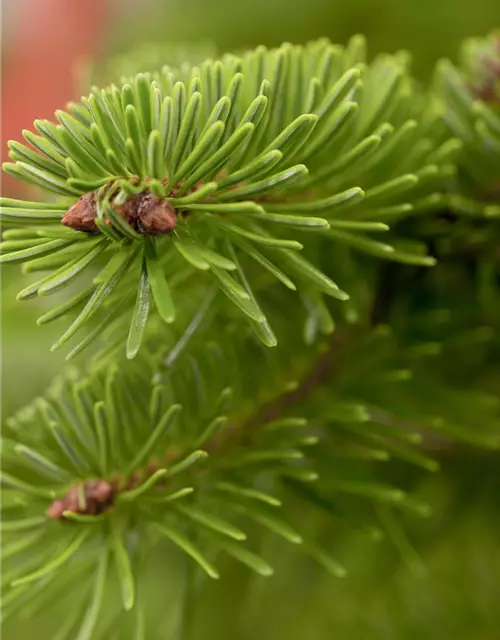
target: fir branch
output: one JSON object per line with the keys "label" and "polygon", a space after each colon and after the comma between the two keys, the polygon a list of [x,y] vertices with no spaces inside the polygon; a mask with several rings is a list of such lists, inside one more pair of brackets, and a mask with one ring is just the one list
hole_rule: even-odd
{"label": "fir branch", "polygon": [[[171,302],[173,264],[186,273],[206,272],[247,318],[264,343],[273,347],[277,341],[251,290],[260,270],[252,268],[244,288],[226,251],[249,255],[287,284],[297,277],[300,292],[315,295],[320,291],[344,301],[349,297],[305,259],[295,254],[306,244],[310,249],[328,243],[348,245],[378,257],[433,265],[433,260],[372,239],[363,232],[387,230],[381,213],[396,206],[402,217],[415,203],[442,188],[452,159],[445,144],[441,153],[427,152],[405,156],[405,147],[429,141],[425,133],[439,116],[432,108],[406,109],[407,100],[416,90],[400,57],[383,56],[366,66],[354,39],[344,50],[323,40],[300,48],[287,45],[268,51],[263,49],[179,69],[164,67],[162,71],[136,75],[119,85],[94,90],[68,113],[57,111],[58,124],[42,121],[34,122],[39,134],[24,136],[34,149],[18,143],[10,143],[11,162],[3,166],[8,173],[57,195],[57,204],[2,200],[2,220],[8,226],[24,225],[33,233],[19,249],[6,239],[2,260],[56,268],[57,289],[65,286],[94,263],[102,270],[76,321],[53,348],[58,348],[100,314],[106,298],[112,307],[132,289],[139,289],[131,319],[127,354],[133,358],[141,345],[152,301],[165,322],[175,320],[175,294]],[[52,292],[51,276],[29,291],[29,296]],[[76,231],[58,239],[56,221]],[[45,223],[57,239],[40,240]],[[56,315],[65,315],[69,309],[60,308]]]}

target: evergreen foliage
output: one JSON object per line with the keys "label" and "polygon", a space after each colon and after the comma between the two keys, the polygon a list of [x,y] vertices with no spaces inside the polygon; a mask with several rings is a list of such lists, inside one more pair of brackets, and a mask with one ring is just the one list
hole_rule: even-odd
{"label": "evergreen foliage", "polygon": [[462,207],[466,213],[483,214],[489,217],[500,216],[499,199],[500,126],[500,32],[494,32],[486,39],[472,39],[464,43],[461,54],[462,62],[461,68],[455,67],[451,62],[444,60],[438,66],[436,77],[437,90],[442,94],[446,110],[445,120],[449,128],[463,143],[463,151],[459,160],[460,176],[458,189],[466,198],[453,198],[454,205],[460,211]]}
{"label": "evergreen foliage", "polygon": [[[65,614],[59,611],[54,638],[169,638],[157,603],[149,597],[146,579],[151,565],[171,583],[184,575],[177,638],[194,638],[194,614],[206,577],[224,580],[224,556],[262,577],[273,575],[273,557],[265,555],[264,532],[297,546],[334,576],[342,578],[349,569],[317,523],[320,514],[375,539],[388,534],[413,568],[421,565],[398,520],[403,516],[427,517],[432,507],[411,493],[390,470],[411,466],[435,473],[442,453],[472,445],[489,451],[500,447],[498,396],[486,381],[495,368],[497,284],[491,252],[476,252],[462,261],[460,239],[479,223],[466,213],[488,218],[500,213],[500,101],[498,35],[489,39],[467,43],[460,71],[449,62],[439,62],[433,89],[426,92],[412,77],[406,52],[367,59],[364,39],[356,35],[345,48],[324,40],[202,60],[196,49],[188,66],[166,48],[111,62],[104,74],[111,83],[56,114],[57,122],[35,121],[36,134],[23,132],[27,145],[12,141],[6,171],[43,191],[43,201],[2,200],[2,263],[22,263],[24,272],[44,275],[18,293],[20,301],[65,292],[37,321],[41,325],[63,318],[66,328],[53,349],[75,340],[66,358],[82,360],[55,379],[47,393],[6,421],[2,441],[3,618],[36,617],[50,602],[71,601]],[[162,67],[158,59],[169,54],[171,64]]]}
{"label": "evergreen foliage", "polygon": [[[106,325],[119,304],[132,306],[127,294],[138,289],[128,334],[127,353],[133,358],[140,346],[152,299],[158,313],[167,324],[175,320],[176,290],[198,271],[207,271],[223,293],[246,315],[260,339],[270,347],[278,342],[252,288],[253,278],[241,261],[246,255],[291,289],[310,292],[322,308],[324,293],[342,301],[349,295],[298,251],[314,254],[326,239],[370,254],[416,264],[431,265],[433,259],[396,241],[380,242],[371,235],[386,231],[392,221],[439,206],[442,185],[459,146],[443,137],[438,108],[418,94],[407,72],[406,56],[383,56],[367,67],[363,40],[355,37],[346,49],[321,41],[305,48],[286,45],[270,52],[262,48],[238,58],[230,55],[189,70],[164,68],[159,74],[140,74],[122,86],[94,91],[68,113],[57,112],[59,124],[35,122],[39,135],[24,133],[36,151],[18,143],[10,143],[12,162],[5,165],[5,171],[61,196],[61,202],[34,203],[3,201],[3,223],[28,226],[27,231],[6,231],[2,261],[26,263],[26,271],[48,270],[52,273],[20,292],[20,300],[53,293],[68,285],[89,266],[101,265],[100,275],[65,306],[38,320],[43,323],[72,311],[77,305],[86,304],[53,348],[62,346],[100,312]],[[408,144],[415,146],[415,153],[404,154]],[[68,229],[52,225],[61,219]]]}

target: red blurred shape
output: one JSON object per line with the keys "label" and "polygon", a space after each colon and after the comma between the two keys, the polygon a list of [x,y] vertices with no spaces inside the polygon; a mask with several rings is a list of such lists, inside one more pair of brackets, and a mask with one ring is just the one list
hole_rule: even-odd
{"label": "red blurred shape", "polygon": [[[109,25],[109,2],[105,0],[16,0],[7,50],[3,52],[2,109],[2,160],[7,160],[7,141],[11,139],[20,140],[22,129],[30,129],[35,118],[52,118],[55,110],[64,107],[67,101],[80,96],[75,96],[74,65],[79,58],[94,55]],[[3,195],[19,195],[25,187],[4,173],[2,184]]]}

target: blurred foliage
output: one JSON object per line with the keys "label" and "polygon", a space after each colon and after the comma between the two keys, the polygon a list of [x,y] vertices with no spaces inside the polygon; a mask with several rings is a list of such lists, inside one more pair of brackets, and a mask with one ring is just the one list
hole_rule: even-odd
{"label": "blurred foliage", "polygon": [[14,267],[6,270],[2,273],[1,301],[2,309],[2,320],[1,327],[3,376],[1,382],[1,414],[3,419],[44,391],[48,382],[60,370],[63,359],[59,354],[50,354],[49,349],[61,328],[52,326],[41,328],[37,331],[33,331],[36,318],[40,315],[40,311],[46,307],[46,301],[38,299],[27,305],[19,305],[16,299],[16,294],[20,287],[25,285],[27,278]]}
{"label": "blurred foliage", "polygon": [[[271,537],[264,552],[273,559],[276,571],[272,579],[266,580],[255,576],[233,561],[224,566],[225,580],[205,585],[198,604],[196,639],[267,640],[330,640],[335,637],[344,640],[430,640],[497,640],[500,626],[500,612],[497,605],[500,594],[500,559],[498,553],[498,528],[500,524],[498,463],[494,457],[482,455],[464,458],[447,456],[441,473],[434,475],[416,472],[407,481],[416,486],[418,496],[433,503],[435,510],[431,518],[409,522],[412,542],[418,550],[418,558],[404,549],[402,562],[400,542],[394,535],[376,543],[363,534],[326,525],[320,517],[315,524],[336,554],[349,566],[348,577],[335,581],[298,549],[294,550]],[[174,558],[169,558],[172,580],[165,580],[152,565],[141,588],[147,590],[152,606],[162,603],[163,618],[154,620],[146,640],[165,640],[174,626],[179,595],[180,568]],[[6,626],[3,637],[8,640],[39,638],[53,640],[50,630],[57,611],[68,608],[62,595],[58,605],[40,613],[36,623],[17,621]],[[110,632],[101,638],[119,639]]]}
{"label": "blurred foliage", "polygon": [[[495,459],[451,459],[443,464],[443,474],[414,478],[419,498],[432,500],[436,510],[432,518],[418,523],[411,521],[411,537],[421,557],[416,562],[410,553],[404,562],[389,535],[385,541],[370,544],[365,537],[329,530],[324,532],[325,539],[330,539],[337,555],[349,566],[348,577],[334,584],[297,553],[292,557],[276,544],[272,550],[276,571],[274,578],[263,585],[254,584],[250,610],[241,611],[242,594],[234,590],[234,601],[224,601],[225,611],[239,610],[240,620],[252,620],[245,634],[230,626],[228,636],[238,640],[286,638],[290,640],[329,640],[336,637],[345,640],[441,640],[448,637],[457,640],[493,640],[499,637],[500,616],[495,605],[500,594],[500,563],[496,551],[495,530],[499,523],[498,484]],[[210,611],[216,611],[220,591],[213,594],[200,615],[201,620],[211,620]],[[217,637],[208,633],[202,635],[203,640]],[[301,575],[300,581],[289,577]]]}
{"label": "blurred foliage", "polygon": [[149,11],[136,11],[142,2],[134,0],[132,13],[119,23],[107,41],[108,53],[117,49],[125,52],[138,42],[151,41],[193,42],[200,40],[212,40],[224,51],[252,47],[262,44],[269,46],[287,41],[299,44],[320,37],[327,37],[336,42],[345,42],[352,34],[363,33],[369,40],[371,55],[403,49],[411,51],[414,59],[414,73],[423,78],[428,78],[437,59],[443,56],[455,57],[463,38],[482,35],[500,23],[500,6],[497,0],[480,0],[474,4],[467,0],[353,0],[347,3],[336,0],[245,0],[235,3],[228,0],[160,0],[150,3]]}

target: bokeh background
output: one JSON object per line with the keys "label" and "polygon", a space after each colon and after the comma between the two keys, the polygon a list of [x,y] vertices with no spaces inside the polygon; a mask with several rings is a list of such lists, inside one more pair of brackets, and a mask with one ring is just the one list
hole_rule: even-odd
{"label": "bokeh background", "polygon": [[[338,555],[351,571],[347,579],[334,583],[299,557],[281,556],[279,547],[272,550],[278,575],[262,589],[235,572],[233,590],[214,587],[200,606],[205,622],[205,638],[292,640],[422,640],[500,640],[500,527],[500,479],[498,458],[472,452],[444,460],[442,473],[436,478],[415,474],[409,480],[435,507],[434,515],[425,522],[411,522],[411,537],[420,556],[416,557],[395,532],[392,541],[375,543],[342,531],[337,534]],[[436,60],[444,56],[455,57],[461,40],[469,36],[480,36],[500,24],[500,0],[151,0],[3,0],[2,41],[2,157],[6,159],[6,140],[20,138],[22,128],[30,128],[34,118],[47,118],[84,90],[88,69],[103,69],[106,60],[147,42],[214,42],[221,51],[289,41],[302,42],[325,35],[341,43],[359,31],[368,37],[371,54],[405,48],[413,53],[415,74],[422,82],[429,81]],[[14,299],[22,277],[15,266],[3,271],[2,292],[2,415],[7,416],[42,391],[62,365],[62,357],[48,353],[54,329],[36,327],[34,320],[41,312],[42,300],[19,304]],[[21,623],[5,631],[7,640],[44,639],[42,619],[36,629]],[[3,177],[2,194],[19,198],[26,194],[25,187]]]}

